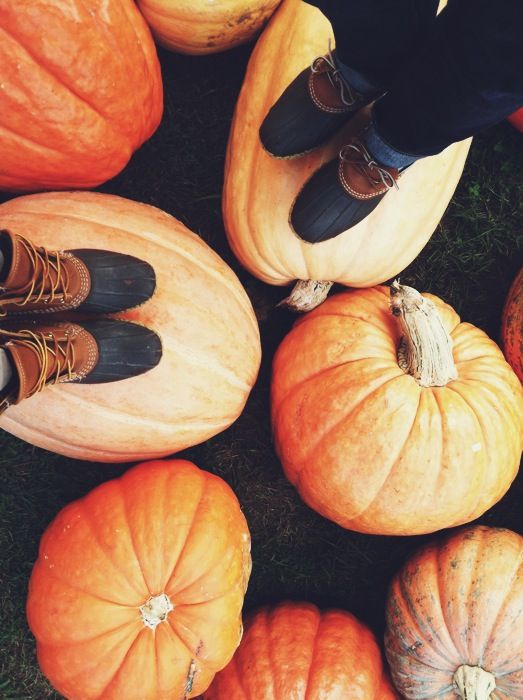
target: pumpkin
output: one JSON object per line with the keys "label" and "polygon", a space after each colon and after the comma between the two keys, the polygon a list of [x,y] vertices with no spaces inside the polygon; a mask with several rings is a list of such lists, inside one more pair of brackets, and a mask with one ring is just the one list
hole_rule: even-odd
{"label": "pumpkin", "polygon": [[208,54],[224,51],[247,41],[255,35],[274,11],[281,0],[222,0],[215,2],[208,0],[138,0],[138,4],[159,43],[169,49],[186,54]]}
{"label": "pumpkin", "polygon": [[228,427],[240,414],[256,378],[260,361],[260,344],[258,327],[250,301],[234,273],[202,240],[171,216],[151,206],[104,194],[77,192],[31,195],[14,199],[0,206],[0,227],[24,235],[37,244],[52,248],[100,248],[134,255],[149,262],[155,270],[157,285],[154,295],[145,305],[117,316],[148,326],[159,334],[162,341],[162,358],[159,365],[145,374],[123,381],[98,385],[64,384],[48,387],[41,393],[7,410],[0,419],[0,427],[33,444],[75,458],[108,462],[129,461],[167,455],[203,441]]}
{"label": "pumpkin", "polygon": [[387,602],[386,654],[390,664],[394,682],[403,697],[414,700],[434,698],[440,700],[520,700],[523,696],[523,546],[523,537],[509,530],[476,526],[457,533],[443,541],[430,544],[415,555],[394,578]]}
{"label": "pumpkin", "polygon": [[194,697],[207,688],[215,673],[227,664],[241,639],[241,611],[251,567],[249,530],[234,493],[222,479],[182,460],[144,462],[119,478],[103,484],[82,498],[66,506],[48,527],[41,540],[38,557],[30,579],[27,607],[28,622],[37,642],[38,661],[45,675],[60,693],[71,700],[169,700]]}
{"label": "pumpkin", "polygon": [[272,386],[272,419],[276,447],[286,475],[309,506],[345,528],[365,533],[389,535],[410,535],[426,533],[468,522],[478,517],[504,495],[518,471],[523,435],[523,392],[520,383],[495,343],[476,327],[462,322],[456,312],[437,298],[396,283],[392,286],[349,291],[334,296],[297,322],[278,349],[274,360]]}
{"label": "pumpkin", "polygon": [[513,113],[507,118],[510,123],[519,131],[523,132],[523,106]]}
{"label": "pumpkin", "polygon": [[161,119],[163,104],[161,74],[153,40],[146,24],[132,0],[92,0],[88,3],[77,0],[49,0],[37,2],[33,0],[0,0],[0,189],[18,191],[48,189],[93,187],[111,178],[123,169],[133,153],[156,129]]}
{"label": "pumpkin", "polygon": [[299,239],[293,232],[288,222],[291,206],[304,183],[323,163],[335,157],[348,136],[359,130],[367,114],[363,111],[349,122],[345,131],[326,146],[300,158],[289,160],[273,158],[262,149],[258,134],[259,127],[270,108],[293,78],[316,57],[326,53],[332,32],[329,22],[318,9],[298,0],[284,0],[257,44],[250,60],[233,119],[226,160],[223,199],[223,216],[230,245],[241,263],[253,274],[268,284],[285,285],[300,279],[299,293],[293,298],[296,308],[307,311],[324,299],[332,282],[358,287],[368,287],[387,280],[404,268],[418,255],[439,223],[459,180],[470,144],[470,140],[454,144],[437,156],[421,159],[411,166],[401,178],[399,190],[389,192],[372,214],[348,231],[326,242],[310,244]]}
{"label": "pumpkin", "polygon": [[523,384],[523,266],[514,280],[505,303],[502,318],[502,339],[505,356],[507,360],[514,370]]}
{"label": "pumpkin", "polygon": [[380,651],[373,633],[352,615],[339,609],[321,612],[311,603],[287,603],[259,610],[246,621],[245,633],[241,644],[229,665],[216,676],[210,688],[204,695],[204,700],[317,700],[346,700],[351,697],[366,700],[392,700],[397,697],[384,671]]}

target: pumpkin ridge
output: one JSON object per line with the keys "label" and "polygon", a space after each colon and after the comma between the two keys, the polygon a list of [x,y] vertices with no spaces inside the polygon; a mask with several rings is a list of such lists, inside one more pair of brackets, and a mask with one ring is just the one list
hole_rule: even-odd
{"label": "pumpkin ridge", "polygon": [[327,313],[321,312],[322,308],[321,305],[318,310],[315,310],[311,313],[306,315],[299,319],[296,325],[304,325],[308,320],[312,319],[312,320],[320,317],[347,318],[355,320],[364,323],[373,327],[381,333],[379,334],[385,335],[385,328],[368,319],[363,318],[352,313],[347,314],[341,313],[325,312]]}
{"label": "pumpkin ridge", "polygon": [[[517,560],[509,582],[499,610],[494,620],[490,631],[486,637],[485,645],[480,656],[479,666],[483,666],[483,659],[487,650],[490,641],[494,635],[495,630],[498,623],[509,602],[513,584],[519,573],[519,571],[523,564],[523,549],[522,549]],[[519,669],[508,671],[502,674],[497,673],[495,674],[496,678],[506,675],[511,675]],[[509,659],[507,663],[511,663]]]}
{"label": "pumpkin ridge", "polygon": [[173,633],[176,637],[181,643],[188,651],[191,659],[194,658],[199,665],[205,668],[213,673],[217,672],[207,660],[204,663],[199,655],[196,659],[195,656],[195,650],[191,649],[183,637],[181,636],[176,627],[175,624],[179,624],[172,616],[168,616],[166,620]]}
{"label": "pumpkin ridge", "polygon": [[313,455],[321,446],[328,437],[351,417],[371,396],[373,396],[379,392],[387,385],[393,381],[404,378],[403,372],[401,375],[395,375],[382,382],[381,384],[360,399],[352,409],[326,431],[307,452],[301,461],[301,469],[297,469],[295,470],[297,478],[296,486],[298,489],[302,471]]}
{"label": "pumpkin ridge", "polygon": [[262,612],[259,619],[263,619],[264,623],[265,631],[264,637],[267,649],[267,655],[269,662],[272,693],[272,697],[275,700],[279,700],[279,698],[275,691],[276,691],[274,679],[274,670],[278,666],[274,658],[272,651],[272,646],[270,638],[270,629],[269,618],[270,612],[268,608],[265,608]]}
{"label": "pumpkin ridge", "polygon": [[418,404],[408,433],[399,451],[397,456],[391,464],[389,470],[369,503],[359,512],[350,519],[350,521],[354,521],[360,518],[369,511],[369,510],[379,497],[386,482],[389,480],[400,461],[403,453],[412,435],[413,430],[416,426],[419,412],[422,400],[422,391],[419,392]]}
{"label": "pumpkin ridge", "polygon": [[62,155],[62,153],[60,150],[46,144],[46,145],[39,143],[33,139],[24,134],[21,134],[13,129],[13,128],[2,123],[0,123],[0,130],[3,130],[13,135],[17,139],[21,141],[29,143],[33,146],[43,151],[48,151]]}
{"label": "pumpkin ridge", "polygon": [[[54,573],[49,570],[46,570],[46,576],[60,584],[62,586],[78,592],[85,596],[91,597],[100,600],[100,601],[108,604],[125,608],[133,607],[104,597],[98,594],[92,593],[81,587],[75,584],[70,583],[63,580]],[[125,623],[113,629],[117,629],[130,623]]]}
{"label": "pumpkin ridge", "polygon": [[113,122],[108,118],[94,105],[81,95],[70,85],[66,83],[54,73],[53,69],[46,62],[45,57],[36,55],[26,45],[19,37],[14,35],[2,26],[3,30],[13,42],[17,43],[26,53],[33,63],[47,74],[56,83],[85,105],[101,119],[119,139],[126,141],[129,146],[129,139],[121,131],[117,131]]}
{"label": "pumpkin ridge", "polygon": [[163,587],[164,591],[172,589],[172,581],[176,574],[179,563],[183,560],[183,557],[193,532],[194,527],[196,523],[198,513],[209,482],[204,473],[200,470],[199,474],[201,487],[200,495],[192,516],[192,518],[186,533],[185,541],[181,549],[177,559],[173,566],[171,572],[167,574],[166,581]]}
{"label": "pumpkin ridge", "polygon": [[[112,558],[105,545],[101,540],[99,536],[89,508],[84,498],[78,499],[78,505],[84,516],[84,520],[88,527],[98,547],[103,554],[105,558],[111,565],[114,571],[116,571],[120,577],[124,579],[129,587],[137,594],[137,598],[143,596],[143,592],[135,588],[132,581],[130,581],[125,573],[117,567]],[[104,483],[99,487],[104,493]],[[108,484],[112,482],[104,482]]]}
{"label": "pumpkin ridge", "polygon": [[[123,508],[123,512],[125,520],[125,525],[129,534],[129,540],[143,581],[145,591],[151,595],[151,592],[142,565],[138,552],[131,525],[125,493],[123,480],[118,478],[117,482]],[[143,591],[140,591],[140,595],[143,596]]]}
{"label": "pumpkin ridge", "polygon": [[317,650],[317,643],[320,632],[322,622],[322,618],[316,611],[317,622],[317,626],[316,631],[314,637],[312,641],[312,649],[311,658],[309,666],[305,688],[305,695],[303,700],[314,700],[314,698],[309,698],[309,692],[310,688],[309,685],[314,665],[315,657]]}
{"label": "pumpkin ridge", "polygon": [[[423,630],[406,589],[406,583],[402,574],[398,581],[399,587],[398,592],[402,600],[402,616],[408,615],[411,626],[417,629],[419,637],[424,638],[427,636],[427,632]],[[455,669],[456,663],[439,649],[439,643],[444,648],[441,638],[434,635],[438,642],[438,648],[431,644],[430,646],[432,653],[440,659],[443,663],[443,668],[451,672]],[[438,603],[442,611],[442,620],[447,631],[448,637],[458,658],[462,661],[462,656],[458,651],[453,638],[450,632],[448,623],[443,610],[443,606],[441,603],[441,591],[439,578],[438,574]],[[414,657],[416,662],[433,669],[438,668],[430,663],[423,661],[416,655]],[[436,571],[438,571],[438,565],[436,562]],[[430,629],[428,633],[433,634]],[[402,656],[398,652],[397,656]]]}
{"label": "pumpkin ridge", "polygon": [[145,627],[144,629],[139,631],[132,643],[130,645],[115,673],[110,680],[96,700],[104,700],[104,698],[111,685],[114,683],[131,652],[134,647],[146,629]]}

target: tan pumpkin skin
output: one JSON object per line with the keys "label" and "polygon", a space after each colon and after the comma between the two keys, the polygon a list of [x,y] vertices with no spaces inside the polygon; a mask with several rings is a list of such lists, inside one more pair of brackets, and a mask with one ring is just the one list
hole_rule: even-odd
{"label": "tan pumpkin skin", "polygon": [[123,381],[99,385],[64,384],[47,388],[41,393],[8,410],[0,419],[0,427],[33,444],[75,458],[109,462],[128,461],[168,455],[205,440],[226,428],[240,415],[257,375],[261,353],[258,327],[250,301],[234,273],[201,239],[172,217],[156,208],[105,194],[78,192],[34,195],[14,199],[0,206],[0,227],[25,235],[36,243],[53,248],[101,248],[134,255],[151,263],[155,270],[158,285],[153,296],[145,305],[118,316],[148,326],[161,335],[163,358],[157,367],[143,375]]}
{"label": "tan pumpkin skin", "polygon": [[210,688],[204,695],[204,700],[349,700],[392,700],[398,697],[384,672],[381,654],[373,633],[349,613],[339,610],[320,612],[316,606],[306,603],[284,603],[272,608],[263,608],[248,618],[241,644],[229,665],[216,676]]}
{"label": "tan pumpkin skin", "polygon": [[286,87],[314,58],[327,52],[329,39],[332,35],[330,24],[318,9],[299,0],[284,0],[259,40],[251,57],[233,120],[227,154],[223,200],[223,216],[230,245],[241,263],[253,274],[269,284],[284,285],[295,280],[328,280],[355,287],[367,287],[391,278],[404,268],[417,256],[436,228],[453,194],[460,177],[471,140],[452,145],[439,155],[417,161],[401,178],[399,191],[391,191],[372,214],[352,229],[329,241],[314,245],[301,241],[293,232],[288,223],[290,209],[303,184],[323,163],[335,157],[349,134],[360,129],[361,119],[351,120],[346,131],[326,146],[300,158],[289,160],[275,159],[262,149],[258,134],[259,127],[268,111]]}
{"label": "tan pumpkin skin", "polygon": [[476,526],[457,533],[441,542],[432,543],[416,554],[395,577],[390,590],[387,607],[386,651],[395,684],[404,697],[413,700],[456,700],[459,696],[453,687],[452,676],[461,664],[481,667],[495,676],[496,688],[490,700],[520,700],[523,696],[523,537],[509,530]]}
{"label": "tan pumpkin skin", "polygon": [[523,384],[523,267],[516,277],[511,287],[504,307],[502,319],[502,339],[505,356]]}
{"label": "tan pumpkin skin", "polygon": [[[70,700],[175,700],[194,697],[207,688],[215,672],[227,665],[241,638],[241,608],[251,569],[249,530],[235,495],[223,480],[183,460],[144,463],[130,470],[120,478],[105,483],[61,511],[44,533],[29,585],[27,612],[29,624],[36,638],[39,665],[56,689]],[[167,593],[174,608],[153,630],[144,625],[140,608],[150,597]]]}
{"label": "tan pumpkin skin", "polygon": [[215,0],[138,0],[138,4],[159,43],[169,49],[186,54],[208,54],[224,51],[246,42],[256,34],[274,11],[281,0]]}
{"label": "tan pumpkin skin", "polygon": [[126,164],[134,151],[154,133],[160,121],[163,107],[163,93],[160,67],[150,31],[132,0],[38,0],[0,0],[0,189],[18,191],[93,187],[116,175]]}
{"label": "tan pumpkin skin", "polygon": [[278,349],[273,363],[272,416],[275,443],[286,475],[308,505],[345,528],[371,534],[410,535],[426,533],[468,522],[482,514],[502,497],[517,474],[522,449],[523,389],[496,344],[477,328],[461,321],[453,309],[432,295],[426,295],[434,301],[453,340],[458,379],[443,387],[424,388],[398,367],[397,357],[401,329],[389,309],[389,288],[383,287],[339,293],[299,320]]}

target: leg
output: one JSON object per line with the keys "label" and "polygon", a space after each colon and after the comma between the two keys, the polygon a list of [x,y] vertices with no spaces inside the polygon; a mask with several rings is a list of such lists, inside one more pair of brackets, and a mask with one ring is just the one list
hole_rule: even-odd
{"label": "leg", "polygon": [[414,53],[418,52],[423,45],[433,25],[438,6],[438,0],[308,0],[309,3],[319,8],[332,23],[336,41],[336,53],[339,60],[351,69],[357,71],[378,88],[387,89]]}
{"label": "leg", "polygon": [[[501,121],[523,103],[523,3],[519,0],[499,0],[494,5],[488,0],[451,0],[448,6],[436,20],[431,38],[422,51],[401,74],[391,88],[390,92],[377,103],[374,109],[374,120],[376,131],[386,142],[399,151],[416,156],[437,154],[451,143],[473,135]],[[379,161],[379,153],[373,154]]]}

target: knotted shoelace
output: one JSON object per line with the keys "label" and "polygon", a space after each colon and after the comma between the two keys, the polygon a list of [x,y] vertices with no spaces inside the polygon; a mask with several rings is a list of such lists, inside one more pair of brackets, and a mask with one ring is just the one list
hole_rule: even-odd
{"label": "knotted shoelace", "polygon": [[[5,337],[5,342],[12,341],[19,345],[27,347],[33,350],[37,356],[40,367],[39,375],[35,385],[24,398],[28,398],[40,392],[48,385],[57,383],[65,377],[69,380],[73,380],[75,361],[76,361],[75,350],[71,337],[66,333],[67,339],[65,343],[59,341],[53,333],[25,330],[17,332],[0,329],[0,340]],[[9,407],[11,397],[6,397],[0,403],[0,413]],[[56,360],[56,366],[51,377],[47,378],[52,359]],[[5,343],[0,343],[1,347]]]}
{"label": "knotted shoelace", "polygon": [[[371,185],[379,186],[381,182],[387,189],[399,189],[396,179],[393,176],[385,167],[379,165],[374,159],[363,143],[359,142],[356,144],[349,144],[343,147],[339,152],[339,156],[342,161],[349,162],[357,168],[362,175],[364,175]],[[354,160],[354,153],[359,155],[361,159]],[[372,173],[376,173],[377,177],[373,177]]]}
{"label": "knotted shoelace", "polygon": [[56,302],[65,303],[68,297],[69,275],[62,263],[60,253],[53,251],[48,251],[43,248],[36,247],[32,242],[22,236],[18,236],[31,261],[33,272],[28,284],[16,290],[7,290],[0,286],[0,316],[5,316],[7,312],[3,309],[4,304],[13,304],[22,307],[30,303],[49,303]]}
{"label": "knotted shoelace", "polygon": [[329,42],[329,49],[327,55],[316,58],[311,65],[311,71],[314,73],[321,73],[325,63],[328,67],[325,72],[332,86],[338,91],[340,98],[344,105],[350,107],[354,105],[357,99],[356,96],[351,88],[341,75],[340,69],[337,66],[332,52],[330,39]]}

